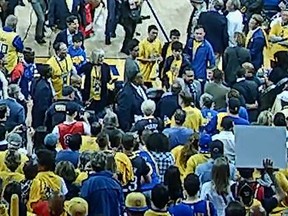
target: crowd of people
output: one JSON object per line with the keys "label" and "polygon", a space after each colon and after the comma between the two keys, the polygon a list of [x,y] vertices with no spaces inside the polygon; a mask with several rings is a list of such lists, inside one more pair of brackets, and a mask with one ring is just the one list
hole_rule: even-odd
{"label": "crowd of people", "polygon": [[[5,23],[0,31],[0,186],[1,190],[0,215],[21,215],[56,216],[64,215],[79,216],[116,216],[120,215],[135,216],[184,216],[199,215],[208,216],[287,215],[288,170],[274,167],[271,158],[263,158],[263,167],[238,168],[234,129],[234,125],[277,127],[288,127],[288,4],[279,1],[278,13],[264,13],[262,1],[245,1],[233,0],[204,2],[200,0],[190,0],[193,7],[185,43],[180,42],[181,32],[175,28],[170,31],[170,41],[164,43],[158,38],[159,30],[156,25],[149,25],[146,36],[140,41],[132,38],[139,18],[138,10],[133,10],[134,17],[127,14],[122,19],[126,34],[121,51],[128,54],[125,62],[124,81],[114,79],[110,67],[105,61],[105,52],[99,48],[87,54],[84,46],[85,26],[79,16],[85,9],[78,6],[76,13],[62,13],[62,1],[50,0],[49,5],[54,5],[48,15],[51,28],[61,29],[53,43],[54,53],[45,64],[36,62],[37,57],[33,49],[25,46],[16,29],[19,19],[12,14],[2,17]],[[110,8],[106,28],[106,44],[110,44],[117,24],[109,19],[118,13],[112,13]],[[36,41],[45,44],[42,24],[38,14]],[[130,10],[142,6],[138,1],[122,1]],[[36,6],[41,1],[32,1],[34,10],[38,10]],[[62,17],[52,16],[52,12]]]}

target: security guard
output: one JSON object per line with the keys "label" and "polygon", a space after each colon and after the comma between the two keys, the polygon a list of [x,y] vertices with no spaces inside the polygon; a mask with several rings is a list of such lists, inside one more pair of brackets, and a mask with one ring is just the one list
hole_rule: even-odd
{"label": "security guard", "polygon": [[66,105],[73,100],[78,108],[78,113],[82,113],[84,112],[84,108],[76,102],[74,101],[75,99],[75,91],[73,87],[71,86],[64,86],[62,92],[63,97],[55,102],[47,109],[45,117],[44,124],[47,128],[48,131],[51,132],[55,126],[65,121],[66,113]]}
{"label": "security guard", "polygon": [[55,55],[50,58],[47,62],[51,67],[52,69],[52,83],[55,90],[57,99],[59,99],[63,96],[61,94],[63,86],[64,85],[70,85],[70,79],[72,74],[77,74],[77,71],[73,65],[72,59],[71,58],[69,54],[67,54],[67,47],[65,43],[59,42],[61,43],[58,43],[54,44]]}
{"label": "security guard", "polygon": [[19,35],[14,31],[16,31],[17,21],[18,23],[17,17],[13,15],[9,15],[5,21],[5,25],[1,31],[0,29],[0,52],[4,54],[7,61],[7,63],[6,67],[9,73],[12,71],[17,64],[18,60],[18,53],[22,53],[24,46],[22,41]]}

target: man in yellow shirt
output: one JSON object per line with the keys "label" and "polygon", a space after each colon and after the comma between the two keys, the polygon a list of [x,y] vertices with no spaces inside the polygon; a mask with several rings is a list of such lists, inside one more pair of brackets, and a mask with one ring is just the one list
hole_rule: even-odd
{"label": "man in yellow shirt", "polygon": [[288,51],[288,9],[286,6],[281,12],[281,23],[280,21],[272,25],[269,36],[269,40],[272,42],[271,51],[271,57],[273,57],[276,52],[281,51]]}
{"label": "man in yellow shirt", "polygon": [[67,45],[61,42],[54,45],[55,55],[50,58],[46,63],[50,65],[52,69],[52,76],[51,78],[52,82],[56,95],[56,96],[59,100],[62,96],[62,90],[64,85],[70,85],[70,79],[73,74],[77,74],[77,71],[73,65],[72,59],[71,58],[69,54],[67,54]]}
{"label": "man in yellow shirt", "polygon": [[13,15],[10,15],[6,18],[5,25],[1,31],[0,29],[0,52],[3,53],[6,59],[7,63],[6,68],[8,71],[8,73],[10,73],[18,63],[18,53],[22,53],[22,52],[24,48],[23,42],[20,37],[15,31],[16,31],[17,21],[18,23],[17,17]]}
{"label": "man in yellow shirt", "polygon": [[140,42],[139,45],[139,59],[138,57],[139,63],[140,71],[143,75],[144,83],[147,87],[152,87],[152,79],[158,77],[159,64],[162,60],[161,54],[162,50],[162,46],[161,41],[157,38],[158,34],[158,28],[154,25],[150,25],[148,28],[148,37]]}

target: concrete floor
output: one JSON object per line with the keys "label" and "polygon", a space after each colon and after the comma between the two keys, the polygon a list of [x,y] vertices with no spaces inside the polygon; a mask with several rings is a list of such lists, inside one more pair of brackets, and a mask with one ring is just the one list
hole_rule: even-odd
{"label": "concrete floor", "polygon": [[[191,6],[189,0],[149,0],[162,25],[166,32],[169,37],[169,31],[173,28],[177,28],[182,32],[182,36],[181,40],[185,41],[186,34],[186,30],[191,11]],[[36,43],[34,39],[35,31],[36,17],[34,13],[30,4],[26,1],[24,1],[27,6],[23,7],[17,6],[15,13],[19,20],[17,30],[21,37],[24,38],[28,28],[30,22],[32,22],[32,25],[30,29],[24,42],[25,46],[32,47],[35,51],[37,56],[49,56],[49,40],[53,40],[55,36],[48,32],[51,37],[46,37],[47,42],[46,45],[40,45]],[[108,46],[104,45],[104,37],[103,28],[98,31],[97,34],[90,38],[85,40],[85,47],[87,51],[88,56],[92,49],[101,48],[105,50],[106,54],[106,58],[122,58],[126,56],[118,51],[121,47],[124,35],[124,31],[120,25],[118,25],[116,33],[117,37],[112,40],[112,45]],[[136,32],[140,32],[140,36],[137,36],[137,39],[142,39],[146,37],[147,33],[147,27],[152,24],[157,24],[146,2],[144,2],[142,11],[142,15],[150,15],[151,19],[143,21],[143,23],[137,26]],[[162,32],[160,32],[159,36],[164,44],[165,40]],[[103,12],[106,13],[106,8]]]}

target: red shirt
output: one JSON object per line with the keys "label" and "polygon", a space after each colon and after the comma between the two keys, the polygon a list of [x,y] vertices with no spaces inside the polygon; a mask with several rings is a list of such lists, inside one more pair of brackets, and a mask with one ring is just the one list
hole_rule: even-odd
{"label": "red shirt", "polygon": [[84,127],[83,122],[77,121],[71,124],[68,124],[62,123],[58,125],[59,135],[59,140],[61,145],[63,149],[66,149],[68,146],[67,140],[70,135],[75,134],[84,134]]}

